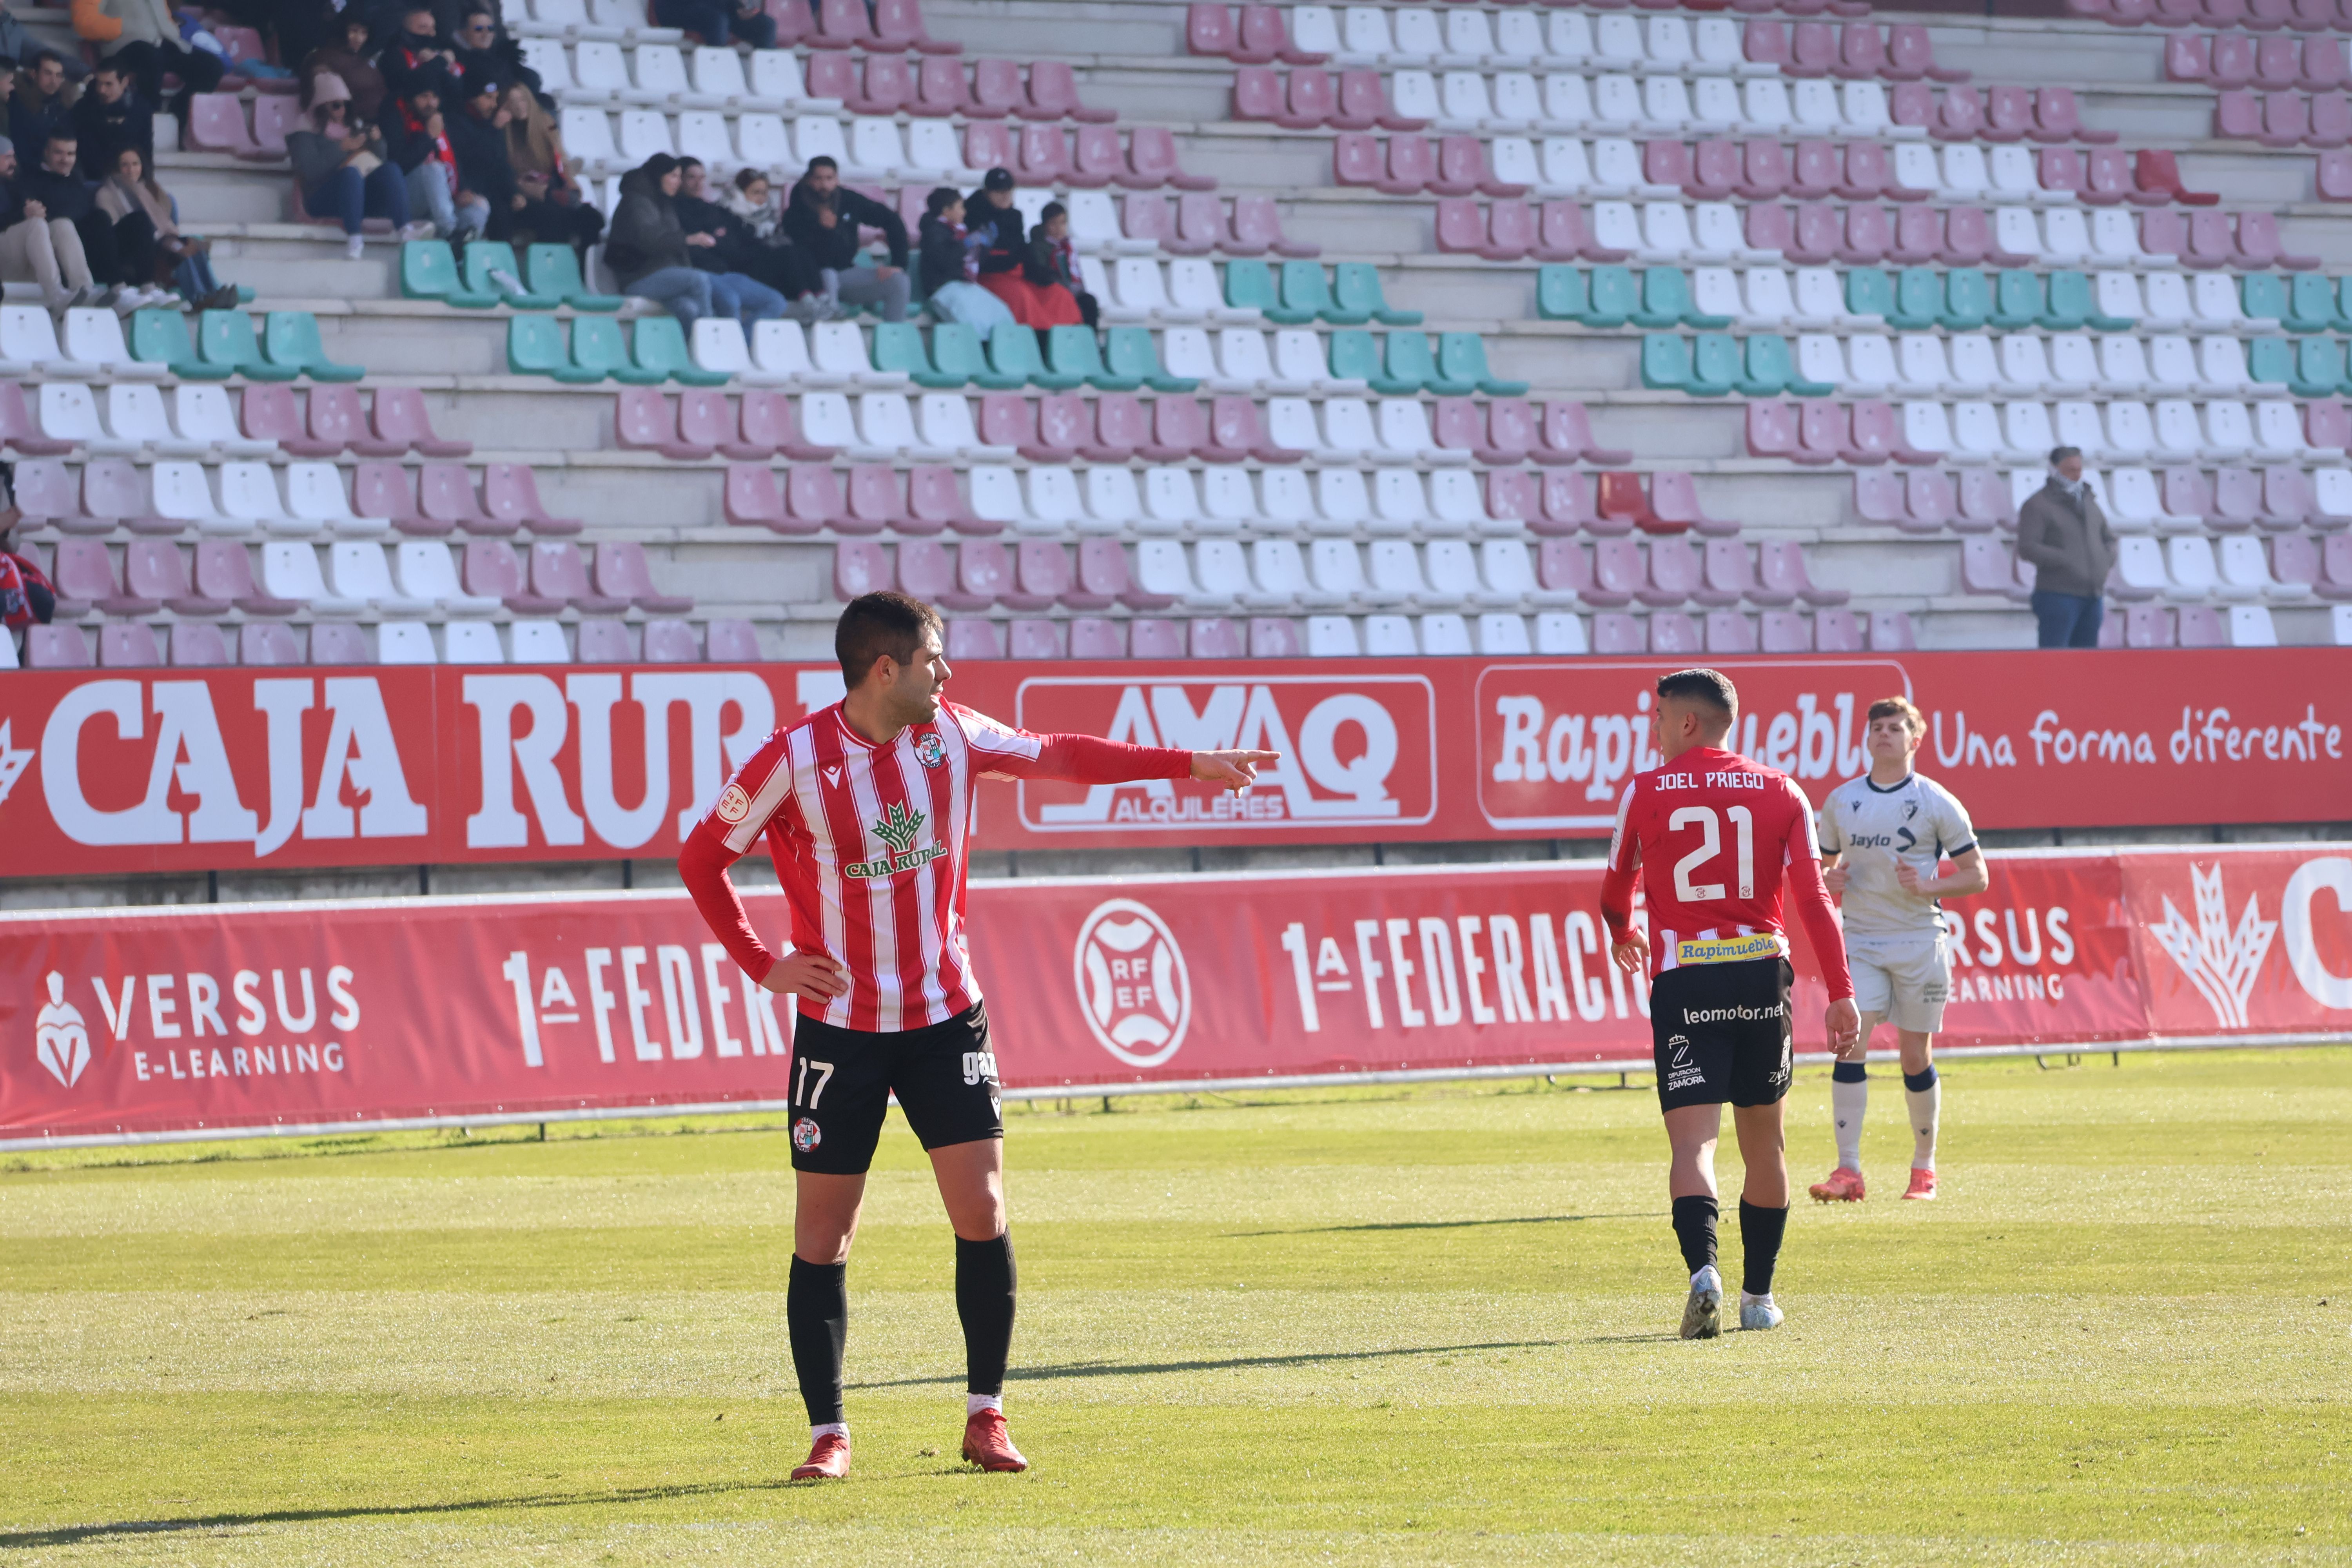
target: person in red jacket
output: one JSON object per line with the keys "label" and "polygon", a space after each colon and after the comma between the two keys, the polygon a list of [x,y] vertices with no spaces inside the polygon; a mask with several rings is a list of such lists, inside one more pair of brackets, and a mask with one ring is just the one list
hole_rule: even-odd
{"label": "person in red jacket", "polygon": [[[1691,1278],[1681,1337],[1711,1338],[1718,1333],[1722,1288],[1717,1263],[1717,1202],[1714,1162],[1724,1101],[1730,1101],[1746,1172],[1740,1211],[1744,1277],[1739,1326],[1769,1330],[1784,1321],[1770,1291],[1790,1199],[1783,1135],[1783,1103],[1791,1078],[1790,964],[1782,903],[1787,885],[1828,984],[1827,1036],[1841,1052],[1859,1038],[1859,1018],[1837,915],[1822,880],[1811,805],[1791,778],[1723,748],[1737,716],[1738,694],[1730,679],[1714,669],[1685,669],[1657,680],[1652,737],[1662,763],[1632,778],[1622,796],[1600,901],[1619,967],[1648,977],[1658,1093],[1672,1149],[1673,1223]],[[1633,895],[1638,872],[1646,896],[1647,929],[1635,924]]]}
{"label": "person in red jacket", "polygon": [[49,624],[55,613],[56,595],[50,581],[31,558],[9,551],[10,535],[23,518],[13,494],[14,465],[0,463],[0,625],[14,642],[21,642],[20,631],[34,624]]}
{"label": "person in red jacket", "polygon": [[[847,691],[843,700],[773,734],[726,785],[682,848],[679,873],[709,926],[754,984],[799,997],[789,1083],[796,1189],[795,1239],[786,1300],[787,1335],[812,1427],[813,1449],[793,1479],[845,1477],[850,1447],[842,1403],[846,1262],[887,1100],[893,1095],[928,1152],[957,1239],[956,1296],[969,1363],[964,1458],[992,1471],[1027,1468],[1004,1429],[1002,1391],[1014,1311],[1015,1274],[1002,1185],[1003,1132],[997,1066],[964,932],[965,872],[975,793],[982,776],[1097,783],[1188,778],[1244,792],[1275,752],[1143,748],[1077,734],[1030,734],[942,699],[950,677],[937,611],[904,595],[877,592],[851,601],[837,624],[835,646]],[[791,947],[779,956],[754,931],[726,868],[765,837],[790,908]]]}

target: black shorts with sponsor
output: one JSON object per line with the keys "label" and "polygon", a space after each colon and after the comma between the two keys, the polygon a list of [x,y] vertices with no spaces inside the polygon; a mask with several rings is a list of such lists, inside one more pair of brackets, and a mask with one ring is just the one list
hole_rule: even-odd
{"label": "black shorts with sponsor", "polygon": [[1654,1059],[1662,1110],[1728,1101],[1738,1108],[1769,1104],[1784,1099],[1791,1079],[1790,965],[1780,957],[1722,963],[1690,964],[1662,972],[1651,986]]}
{"label": "black shorts with sponsor", "polygon": [[892,1094],[925,1150],[1003,1136],[998,1071],[989,1039],[984,1004],[977,1004],[951,1019],[914,1030],[881,1033],[845,1029],[802,1016],[796,1019],[791,1084],[793,1163],[796,1171],[857,1175],[869,1168]]}

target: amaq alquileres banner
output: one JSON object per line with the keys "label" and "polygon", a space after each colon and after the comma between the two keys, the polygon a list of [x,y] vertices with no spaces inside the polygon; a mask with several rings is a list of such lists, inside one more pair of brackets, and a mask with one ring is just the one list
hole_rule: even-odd
{"label": "amaq alquileres banner", "polygon": [[[0,917],[0,1142],[776,1103],[791,1095],[790,1014],[736,971],[681,893],[491,899]],[[1609,966],[1596,908],[1600,873],[1591,863],[1244,877],[994,882],[971,889],[971,928],[1004,1083],[1032,1089],[1643,1058],[1651,1049],[1644,988]],[[1955,984],[1945,1044],[1999,1045],[2242,1035],[2324,1037],[2352,1027],[2352,847],[2000,856],[1993,892],[1948,910]],[[1795,1028],[1801,1046],[1820,1047],[1824,991],[1801,943]],[[780,895],[751,894],[754,920],[772,934],[783,921]]]}
{"label": "amaq alquileres banner", "polygon": [[[0,682],[0,875],[47,877],[106,872],[672,856],[727,777],[773,729],[839,697],[837,668],[764,664],[757,667],[19,672]],[[981,665],[961,668],[950,690],[959,700],[1026,727],[1204,750],[1245,745],[1285,754],[1247,798],[1172,780],[1117,786],[987,785],[978,821],[983,849],[1479,839],[1603,834],[1627,776],[1649,765],[1649,688],[1669,664],[1655,659],[1456,659]],[[1984,828],[2352,819],[2352,648],[2104,654],[1966,653],[1725,661],[1744,694],[1738,749],[1791,772],[1815,800],[1864,768],[1863,714],[1878,696],[1910,694],[1931,722],[1919,766],[1957,791]]]}

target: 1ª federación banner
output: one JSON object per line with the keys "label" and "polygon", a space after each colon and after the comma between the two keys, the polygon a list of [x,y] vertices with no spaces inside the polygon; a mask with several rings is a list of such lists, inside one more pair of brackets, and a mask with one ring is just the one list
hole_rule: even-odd
{"label": "1\u00aa federaci\u00f3n banner", "polygon": [[[786,1105],[793,1089],[790,1004],[750,985],[679,892],[28,913],[0,916],[0,1146]],[[1642,1059],[1651,1052],[1644,988],[1607,963],[1593,861],[1339,872],[982,882],[971,889],[970,931],[1005,1087],[1034,1089]],[[1956,979],[1943,1043],[2000,1046],[2223,1037],[2327,1038],[2352,1031],[2352,844],[1996,856],[1991,893],[1950,903],[1945,918]],[[1795,1027],[1800,1047],[1822,1047],[1824,990],[1800,936]],[[783,900],[773,891],[746,895],[754,921],[781,945]]]}
{"label": "1\u00aa federaci\u00f3n banner", "polygon": [[[774,729],[840,697],[835,667],[765,666],[18,672],[0,682],[0,875],[18,876],[672,856],[729,776]],[[977,843],[989,849],[1572,837],[1605,833],[1626,778],[1649,765],[1650,688],[1671,662],[1646,658],[971,664],[954,674],[951,696],[1020,726],[1194,749],[1248,747],[1284,754],[1244,798],[1181,780],[1088,787],[1039,783],[984,786]],[[1982,827],[2352,821],[2352,647],[2064,654],[2006,652],[1723,659],[1744,698],[1736,748],[1792,773],[1815,801],[1864,769],[1864,714],[1878,697],[1909,695],[1930,722],[1917,766],[1956,791]]]}

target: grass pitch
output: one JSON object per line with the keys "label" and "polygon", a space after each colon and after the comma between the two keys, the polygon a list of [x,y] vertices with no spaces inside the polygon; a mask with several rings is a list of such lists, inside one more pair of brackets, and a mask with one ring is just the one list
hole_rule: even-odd
{"label": "grass pitch", "polygon": [[[1939,1203],[1896,1202],[1909,1150],[1896,1075],[1875,1072],[1865,1206],[1817,1209],[1799,1196],[1778,1283],[1787,1327],[1696,1344],[1673,1338],[1684,1286],[1666,1217],[1664,1140],[1649,1089],[1540,1085],[1296,1094],[1011,1110],[1009,1183],[1024,1293],[1007,1410],[1033,1471],[984,1478],[956,1462],[962,1394],[949,1236],[919,1152],[894,1116],[851,1269],[851,1482],[811,1489],[782,1481],[806,1445],[782,1327],[793,1182],[782,1131],[732,1122],[383,1139],[0,1160],[0,1558],[37,1563],[1692,1562],[1781,1563],[2352,1562],[2352,1049],[1949,1068]],[[1826,1071],[1811,1070],[1791,1096],[1792,1164],[1801,1184],[1832,1164]],[[1737,1282],[1737,1223],[1726,1221],[1726,1273]]]}

